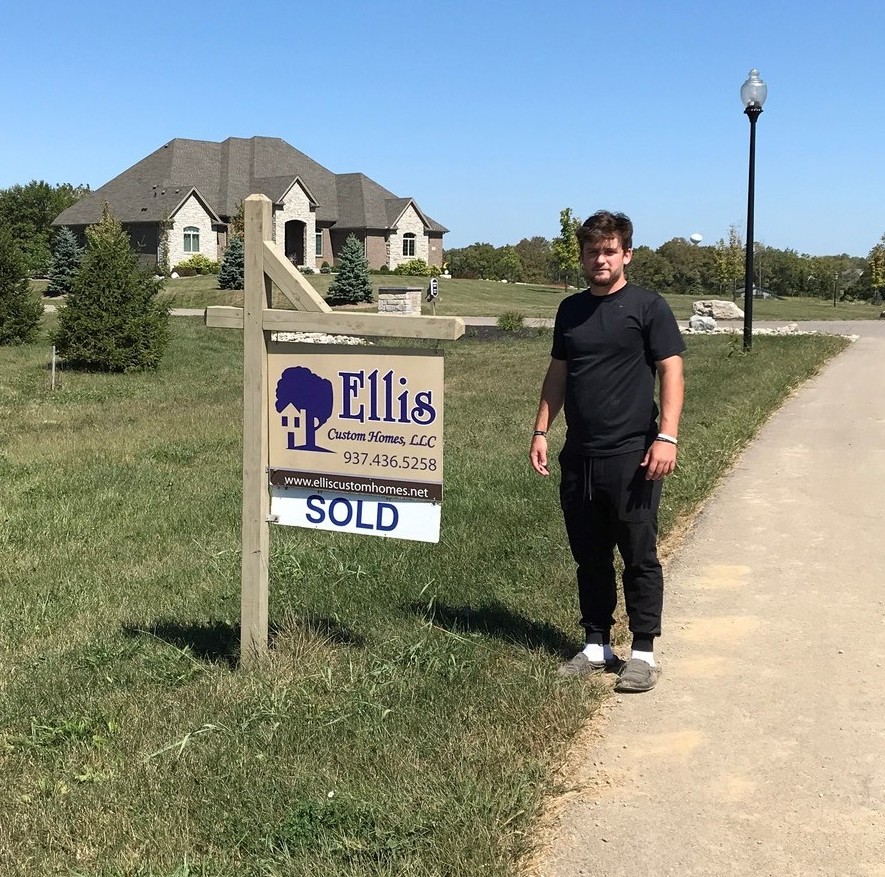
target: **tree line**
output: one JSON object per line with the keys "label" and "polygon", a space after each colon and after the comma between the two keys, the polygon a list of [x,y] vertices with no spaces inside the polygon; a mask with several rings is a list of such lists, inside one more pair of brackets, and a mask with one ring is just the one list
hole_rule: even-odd
{"label": "tree line", "polygon": [[[804,296],[881,302],[885,283],[885,239],[885,234],[866,257],[845,254],[820,256],[801,254],[792,249],[779,249],[757,241],[754,245],[754,287],[780,297]],[[631,282],[661,293],[739,299],[745,291],[745,245],[736,226],[731,226],[726,235],[711,245],[702,246],[682,237],[676,237],[653,249],[644,245],[636,246],[628,272]],[[541,236],[524,238],[515,244],[496,247],[488,243],[475,243],[466,247],[446,250],[445,266],[453,277],[551,285],[579,286],[583,284],[574,232],[579,222],[568,208],[560,212],[560,235],[550,240]]]}

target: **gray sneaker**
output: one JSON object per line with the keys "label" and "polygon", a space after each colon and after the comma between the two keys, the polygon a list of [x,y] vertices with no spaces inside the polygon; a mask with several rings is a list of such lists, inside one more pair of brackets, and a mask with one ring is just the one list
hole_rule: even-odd
{"label": "gray sneaker", "polygon": [[648,691],[655,687],[660,675],[660,670],[658,666],[653,667],[643,660],[631,658],[623,665],[614,689],[616,692],[629,693],[639,693]]}
{"label": "gray sneaker", "polygon": [[558,668],[557,675],[561,677],[583,677],[597,675],[606,672],[614,672],[618,670],[622,663],[616,655],[612,659],[596,662],[589,659],[583,652],[579,653]]}

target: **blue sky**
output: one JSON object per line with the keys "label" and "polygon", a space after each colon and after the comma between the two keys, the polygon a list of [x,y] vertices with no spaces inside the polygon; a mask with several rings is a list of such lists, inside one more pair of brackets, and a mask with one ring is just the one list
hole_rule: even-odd
{"label": "blue sky", "polygon": [[600,208],[623,210],[634,219],[636,243],[656,247],[670,238],[700,232],[707,245],[746,223],[749,127],[738,94],[750,68],[757,66],[770,91],[757,127],[756,240],[805,253],[865,255],[885,231],[885,3],[848,0],[836,5],[786,0],[752,4],[650,0],[603,4],[580,0],[513,0],[505,4],[449,0],[403,4],[347,0],[325,3],[214,0],[118,4],[49,2],[8,4],[0,34],[0,82],[4,83],[4,123],[0,132],[0,188],[37,179],[99,186],[174,137],[220,140],[230,136],[278,136],[337,173],[361,171],[400,196],[412,196],[427,213],[448,227],[448,248],[483,240],[501,246],[533,235],[556,236],[560,209],[570,206],[581,218]]}

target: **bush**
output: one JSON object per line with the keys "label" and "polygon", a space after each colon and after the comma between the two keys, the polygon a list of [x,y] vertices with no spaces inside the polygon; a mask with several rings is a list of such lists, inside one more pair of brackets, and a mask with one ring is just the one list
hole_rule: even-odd
{"label": "bush", "polygon": [[524,325],[525,315],[519,312],[512,311],[502,313],[497,320],[497,326],[506,331],[512,332],[521,329]]}
{"label": "bush", "polygon": [[320,274],[331,274],[331,267],[327,260],[323,262],[320,269]]}
{"label": "bush", "polygon": [[219,289],[244,289],[244,239],[238,235],[234,235],[230,238],[224,253],[219,275]]}
{"label": "bush", "polygon": [[87,247],[66,304],[58,313],[58,324],[53,340],[61,356],[74,366],[104,371],[128,371],[155,368],[159,363],[169,339],[169,309],[156,300],[162,284],[140,268],[126,233],[105,207],[102,221],[86,229]]}
{"label": "bush", "polygon": [[373,290],[369,274],[369,267],[365,257],[363,243],[352,233],[347,239],[341,251],[337,273],[329,288],[327,299],[331,304],[353,304],[373,301]]}
{"label": "bush", "polygon": [[36,337],[44,307],[31,293],[26,261],[11,233],[7,228],[0,226],[0,344],[4,345],[30,342]]}
{"label": "bush", "polygon": [[394,269],[393,273],[398,275],[409,276],[431,276],[431,269],[424,260],[416,258],[400,264]]}
{"label": "bush", "polygon": [[207,256],[198,253],[183,261],[177,264],[172,270],[182,276],[193,276],[197,274],[204,275],[219,273],[220,268],[219,262],[211,260]]}
{"label": "bush", "polygon": [[377,272],[382,275],[386,275],[390,273],[389,265],[385,264],[382,264]]}

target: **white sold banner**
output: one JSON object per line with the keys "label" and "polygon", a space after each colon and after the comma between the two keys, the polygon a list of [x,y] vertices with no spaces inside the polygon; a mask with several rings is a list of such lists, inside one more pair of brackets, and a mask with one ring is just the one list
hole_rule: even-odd
{"label": "white sold banner", "polygon": [[279,524],[324,530],[438,543],[440,529],[441,507],[439,503],[427,503],[408,500],[388,500],[377,497],[314,491],[297,488],[271,488],[271,513]]}

